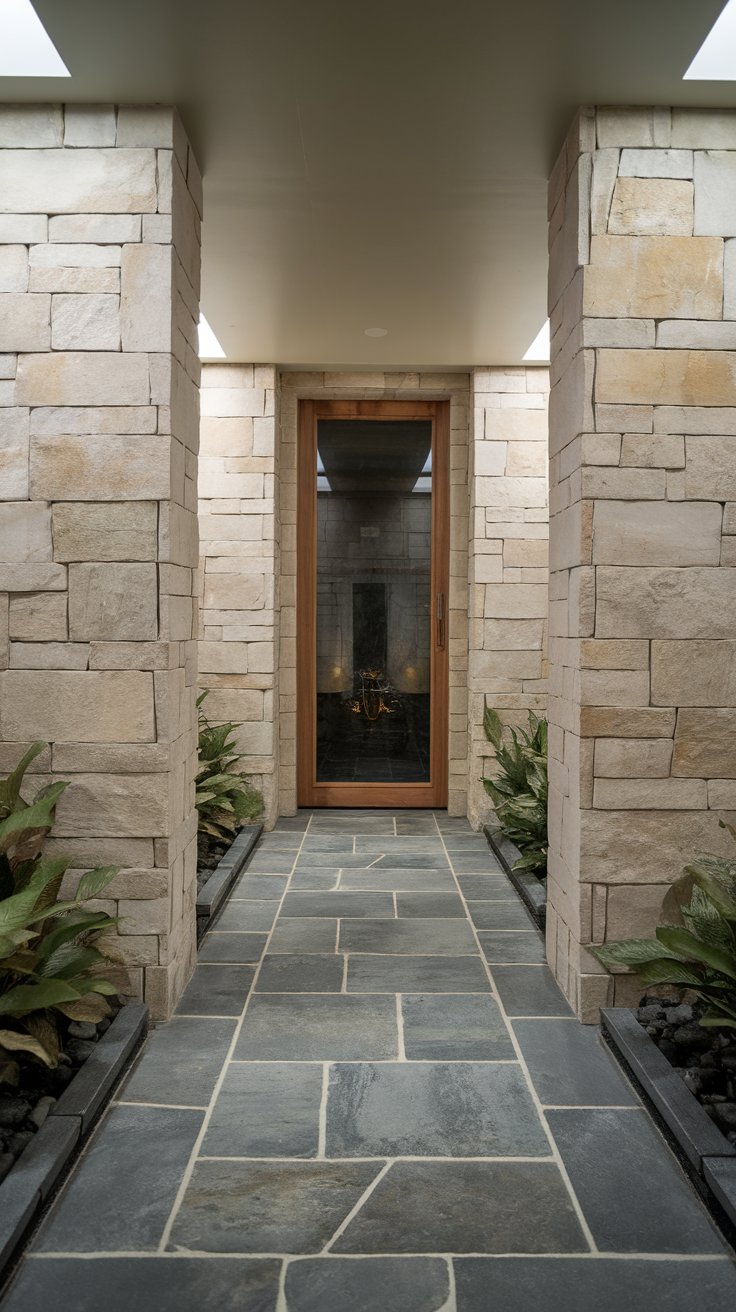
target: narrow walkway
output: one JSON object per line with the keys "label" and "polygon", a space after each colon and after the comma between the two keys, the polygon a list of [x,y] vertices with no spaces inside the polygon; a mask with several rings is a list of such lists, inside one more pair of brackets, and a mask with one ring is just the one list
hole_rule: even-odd
{"label": "narrow walkway", "polygon": [[175,1019],[157,1029],[37,1236],[2,1311],[119,1312],[578,1312],[721,1312],[736,1305],[736,1273],[723,1244],[677,1164],[594,1031],[577,1024],[543,961],[543,943],[482,838],[444,813],[303,812],[265,836],[218,924],[208,937]]}

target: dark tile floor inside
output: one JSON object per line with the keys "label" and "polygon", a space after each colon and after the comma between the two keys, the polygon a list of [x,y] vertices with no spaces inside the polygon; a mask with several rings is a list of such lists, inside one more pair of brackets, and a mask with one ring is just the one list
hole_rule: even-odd
{"label": "dark tile floor inside", "polygon": [[218,922],[205,938],[197,967],[173,1019],[154,1032],[36,1236],[2,1304],[3,1312],[91,1312],[408,1312],[651,1312],[720,1312],[736,1305],[736,1274],[728,1252],[681,1170],[593,1028],[579,1026],[544,962],[543,942],[483,838],[445,812],[305,811],[265,835]]}

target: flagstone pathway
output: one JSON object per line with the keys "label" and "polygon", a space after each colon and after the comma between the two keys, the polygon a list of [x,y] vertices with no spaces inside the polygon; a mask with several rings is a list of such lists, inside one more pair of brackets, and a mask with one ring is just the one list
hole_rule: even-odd
{"label": "flagstone pathway", "polygon": [[651,1312],[716,1312],[736,1305],[736,1274],[728,1252],[678,1165],[593,1028],[578,1025],[544,962],[543,942],[483,838],[445,812],[303,811],[264,836],[218,923],[205,939],[197,967],[173,1019],[154,1032],[37,1234],[2,1304],[2,1312],[91,1312],[518,1312]]}

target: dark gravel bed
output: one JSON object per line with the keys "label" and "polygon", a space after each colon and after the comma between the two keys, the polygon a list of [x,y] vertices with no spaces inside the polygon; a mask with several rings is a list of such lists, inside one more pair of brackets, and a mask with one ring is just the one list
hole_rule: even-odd
{"label": "dark gravel bed", "polygon": [[18,1076],[16,1083],[6,1081],[0,1084],[0,1183],[4,1179],[43,1123],[54,1105],[74,1076],[94,1050],[95,1046],[123,1005],[118,999],[109,998],[110,1015],[98,1023],[74,1021],[66,1022],[66,1029],[61,1025],[62,1048],[57,1069],[49,1070],[38,1057],[22,1052],[8,1054],[17,1066]]}
{"label": "dark gravel bed", "polygon": [[701,1027],[698,1022],[708,1008],[700,1000],[692,1003],[676,1003],[647,996],[636,1011],[637,1019],[729,1142],[736,1145],[736,1031],[722,1030]]}

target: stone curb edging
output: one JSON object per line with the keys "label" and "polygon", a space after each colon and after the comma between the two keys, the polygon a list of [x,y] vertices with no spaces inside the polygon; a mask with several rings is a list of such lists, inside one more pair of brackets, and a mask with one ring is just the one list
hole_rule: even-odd
{"label": "stone curb edging", "polygon": [[198,894],[196,901],[197,935],[198,943],[221,908],[233,884],[253,850],[264,828],[263,823],[251,826],[243,826],[219,863]]}
{"label": "stone curb edging", "polygon": [[488,825],[483,825],[483,831],[489,844],[500,862],[506,874],[519,894],[540,930],[544,933],[546,926],[546,911],[547,895],[545,886],[537,876],[529,872],[518,872],[513,869],[513,865],[522,855],[519,849],[507,838],[502,835],[500,830],[494,830]]}
{"label": "stone curb edging", "polygon": [[5,1276],[25,1236],[47,1202],[60,1178],[88,1136],[124,1068],[144,1037],[147,1029],[148,1007],[144,1004],[130,1003],[122,1008],[91,1054],[59,1098],[45,1121],[0,1186],[0,1280]]}
{"label": "stone curb edging", "polygon": [[603,1038],[665,1127],[677,1150],[681,1161],[717,1223],[732,1244],[736,1238],[736,1148],[728,1142],[638,1021],[633,1011],[627,1008],[602,1008],[600,1013]]}

